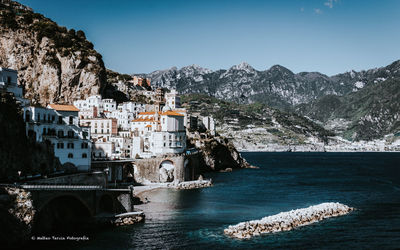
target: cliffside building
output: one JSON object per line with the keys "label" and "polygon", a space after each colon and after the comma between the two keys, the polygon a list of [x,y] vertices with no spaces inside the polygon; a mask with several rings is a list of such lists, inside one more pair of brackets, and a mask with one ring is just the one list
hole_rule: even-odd
{"label": "cliffside building", "polygon": [[0,90],[12,93],[17,100],[22,106],[26,106],[29,105],[30,101],[24,98],[23,97],[23,91],[22,87],[18,85],[18,71],[12,69],[0,67]]}
{"label": "cliffside building", "polygon": [[24,119],[26,123],[26,128],[28,137],[33,138],[39,142],[48,142],[53,145],[55,154],[59,159],[62,165],[69,163],[74,165],[79,171],[89,171],[91,164],[91,150],[90,129],[87,127],[80,127],[79,124],[78,109],[72,105],[65,105],[49,104],[47,108],[30,106],[24,108]]}
{"label": "cliffside building", "polygon": [[151,85],[151,79],[149,78],[140,78],[142,77],[133,76],[133,82],[135,86],[137,85],[143,87],[150,87]]}

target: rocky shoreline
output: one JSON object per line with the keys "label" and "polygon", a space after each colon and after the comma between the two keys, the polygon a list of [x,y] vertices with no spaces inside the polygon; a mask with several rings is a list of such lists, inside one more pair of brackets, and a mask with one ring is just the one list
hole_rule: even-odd
{"label": "rocky shoreline", "polygon": [[300,209],[293,210],[266,217],[259,220],[254,220],[240,223],[236,225],[230,226],[224,230],[225,234],[232,237],[242,239],[248,239],[254,236],[259,236],[257,235],[284,231],[288,231],[298,227],[306,225],[323,220],[327,218],[344,215],[354,210],[354,208],[338,203],[325,203]]}

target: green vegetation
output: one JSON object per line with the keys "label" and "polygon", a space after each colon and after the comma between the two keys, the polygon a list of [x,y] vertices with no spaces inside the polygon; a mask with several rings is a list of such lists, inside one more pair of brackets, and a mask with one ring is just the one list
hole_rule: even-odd
{"label": "green vegetation", "polygon": [[[204,116],[213,116],[216,120],[218,124],[229,124],[233,130],[240,130],[252,127],[261,127],[266,128],[268,132],[283,139],[291,139],[296,141],[299,143],[304,143],[303,139],[298,137],[297,135],[312,135],[316,136],[327,143],[329,136],[334,136],[334,133],[325,129],[321,126],[301,116],[291,112],[286,112],[275,109],[261,103],[245,104],[239,104],[222,100],[202,94],[190,94],[181,96],[181,101],[185,107],[189,109],[193,113],[199,113]],[[278,129],[274,127],[273,119],[283,127]]]}
{"label": "green vegetation", "polygon": [[398,118],[398,114],[400,109],[400,78],[393,78],[382,82],[370,83],[366,86],[358,91],[344,96],[325,96],[311,103],[300,105],[298,109],[302,115],[306,115],[315,119],[325,122],[338,118],[344,119],[350,122],[349,126],[345,130],[342,135],[344,138],[352,140],[371,140],[381,138],[386,134],[397,133],[400,129],[400,122]]}

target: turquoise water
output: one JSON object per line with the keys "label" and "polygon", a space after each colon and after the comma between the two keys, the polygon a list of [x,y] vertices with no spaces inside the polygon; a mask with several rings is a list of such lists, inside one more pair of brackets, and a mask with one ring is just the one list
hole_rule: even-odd
{"label": "turquoise water", "polygon": [[[206,175],[214,180],[214,187],[194,190],[175,190],[163,189],[152,192],[149,197],[153,211],[148,213],[146,222],[142,224],[107,230],[90,235],[90,241],[73,245],[82,249],[132,249],[136,248],[179,249],[224,249],[239,248],[243,249],[278,248],[306,249],[369,248],[390,249],[400,247],[400,153],[243,153],[242,155],[252,164],[261,168],[237,170],[230,173],[213,173]],[[246,240],[231,239],[223,234],[223,229],[229,225],[278,213],[330,201],[343,203],[358,209],[347,216],[330,219],[291,231],[265,235]]]}

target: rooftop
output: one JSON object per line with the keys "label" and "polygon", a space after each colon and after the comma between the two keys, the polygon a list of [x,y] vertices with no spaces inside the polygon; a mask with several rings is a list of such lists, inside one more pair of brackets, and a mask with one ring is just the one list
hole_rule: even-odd
{"label": "rooftop", "polygon": [[[158,112],[159,115],[175,116],[185,116],[183,115],[177,112],[180,112],[178,111],[167,111],[163,112]],[[155,112],[153,111],[149,111],[151,112],[141,112],[137,115],[155,115]]]}
{"label": "rooftop", "polygon": [[80,110],[77,108],[73,105],[67,105],[53,104],[49,104],[48,106],[53,109],[59,111],[74,111],[78,112]]}

